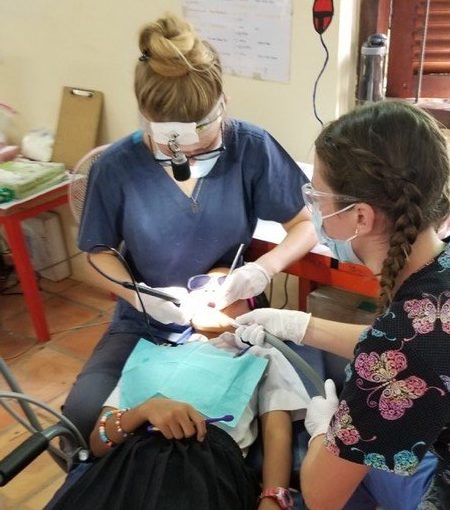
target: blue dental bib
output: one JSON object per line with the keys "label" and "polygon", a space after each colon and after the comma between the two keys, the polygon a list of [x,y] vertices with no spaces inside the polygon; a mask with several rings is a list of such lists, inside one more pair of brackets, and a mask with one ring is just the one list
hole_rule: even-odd
{"label": "blue dental bib", "polygon": [[207,417],[215,417],[230,414],[235,418],[227,424],[233,428],[239,420],[265,370],[268,360],[249,354],[234,358],[233,354],[217,348],[207,342],[195,342],[183,344],[176,347],[167,347],[153,344],[141,338],[130,355],[125,365],[119,382],[121,407],[135,407],[151,397],[161,396],[171,399],[189,403]]}

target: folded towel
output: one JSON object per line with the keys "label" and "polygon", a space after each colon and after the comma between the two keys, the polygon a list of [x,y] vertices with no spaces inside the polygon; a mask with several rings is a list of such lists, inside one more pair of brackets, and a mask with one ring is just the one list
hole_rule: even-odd
{"label": "folded towel", "polygon": [[54,163],[27,161],[19,161],[11,161],[0,163],[0,188],[7,188],[13,190],[15,198],[22,198],[35,193],[53,185],[61,181],[65,178],[65,167],[63,163]]}

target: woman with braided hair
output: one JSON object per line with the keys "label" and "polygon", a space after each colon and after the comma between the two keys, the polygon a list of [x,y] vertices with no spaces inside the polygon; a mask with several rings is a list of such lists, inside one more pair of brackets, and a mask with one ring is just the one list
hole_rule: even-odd
{"label": "woman with braided hair", "polygon": [[[344,324],[315,318],[301,312],[265,309],[256,310],[236,319],[241,324],[236,333],[248,341],[259,344],[263,337],[262,327],[284,339],[318,347],[350,359],[342,392],[337,396],[333,380],[326,381],[326,397],[314,397],[308,408],[305,425],[311,436],[308,452],[301,469],[301,488],[308,509],[371,509],[379,505],[385,510],[450,509],[450,238],[441,240],[437,232],[450,211],[449,185],[450,169],[447,141],[433,118],[417,107],[398,101],[385,101],[356,109],[326,126],[315,142],[316,157],[312,182],[303,186],[303,196],[310,208],[317,233],[341,261],[359,262],[370,268],[380,281],[380,307],[378,316],[370,327]],[[259,327],[246,328],[253,323],[259,323]]]}

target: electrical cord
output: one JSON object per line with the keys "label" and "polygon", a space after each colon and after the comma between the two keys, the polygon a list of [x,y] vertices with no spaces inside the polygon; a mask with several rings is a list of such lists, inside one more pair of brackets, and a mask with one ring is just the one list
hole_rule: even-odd
{"label": "electrical cord", "polygon": [[35,347],[37,342],[34,342],[28,347],[19,352],[14,354],[14,355],[4,357],[5,361],[10,361],[18,358],[29,352]]}
{"label": "electrical cord", "polygon": [[[52,334],[55,335],[72,331],[76,331],[78,330],[85,329],[98,326],[107,325],[111,324],[111,320],[106,320],[108,321],[94,322],[80,325],[69,328],[57,330],[53,331]],[[19,358],[30,351],[37,346],[37,342],[35,340],[31,345],[21,351],[10,356],[3,356],[4,361],[10,361]]]}
{"label": "electrical cord", "polygon": [[270,281],[269,287],[268,300],[270,307],[272,307],[273,288],[273,277]]}
{"label": "electrical cord", "polygon": [[321,126],[324,124],[317,112],[316,101],[316,96],[318,83],[321,77],[324,72],[328,62],[329,58],[329,52],[327,47],[323,39],[322,34],[319,34],[321,43],[325,51],[325,60],[321,69],[315,81],[314,85],[312,98],[313,104],[314,117],[318,120]]}
{"label": "electrical cord", "polygon": [[[142,309],[146,326],[151,340],[158,344],[151,331],[151,326],[148,314],[145,308],[142,298],[141,293],[148,294],[173,303],[176,307],[181,305],[180,300],[166,293],[152,289],[149,287],[139,285],[136,281],[129,265],[125,258],[118,250],[107,245],[99,243],[93,246],[87,254],[88,263],[100,274],[107,279],[125,288],[130,289],[135,291],[138,297],[139,302]],[[120,261],[130,277],[131,282],[123,281],[117,279],[109,275],[100,269],[92,260],[91,255],[97,248],[103,248],[113,253]],[[166,342],[171,345],[174,346],[178,345],[177,342],[167,339]]]}
{"label": "electrical cord", "polygon": [[[64,262],[67,262],[85,252],[81,251],[79,251],[74,254],[61,260],[51,264],[34,270],[39,279],[41,277],[40,273],[44,271],[52,268]],[[13,288],[19,283],[16,276],[16,281],[12,284],[5,287],[0,290],[0,295],[23,295],[23,292],[7,292]]]}
{"label": "electrical cord", "polygon": [[[179,299],[164,292],[152,289],[150,287],[139,285],[135,279],[127,261],[119,251],[105,244],[96,244],[87,255],[88,263],[101,275],[111,281],[125,288],[135,291],[144,314],[144,320],[150,337],[153,341],[155,340],[151,331],[152,330],[146,309],[142,300],[141,293],[147,294],[171,302],[176,306],[182,305]],[[102,248],[107,250],[114,254],[120,261],[130,276],[130,282],[118,280],[102,271],[92,260],[91,252],[97,248]],[[39,269],[35,271],[40,278],[39,272],[49,269],[61,263],[69,260],[83,253],[81,250],[73,255],[62,260]],[[13,295],[23,295],[23,292],[8,292],[18,284],[18,280],[12,284],[0,290],[0,295],[10,296]],[[174,341],[166,340],[171,345],[178,345]]]}
{"label": "electrical cord", "polygon": [[287,285],[290,274],[286,272],[283,286],[284,292],[284,301],[282,305],[282,306],[278,307],[281,309],[285,309],[288,303],[289,298],[288,296],[288,292]]}
{"label": "electrical cord", "polygon": [[[109,280],[128,289],[135,290],[138,295],[141,305],[144,306],[140,294],[141,292],[170,302],[177,306],[181,305],[180,300],[173,296],[164,292],[150,288],[146,286],[142,286],[137,283],[126,260],[119,251],[105,244],[96,244],[87,254],[88,263],[100,274]],[[91,256],[92,252],[97,248],[105,248],[116,255],[130,276],[131,282],[123,281],[117,279],[107,274],[103,271],[92,261]]]}

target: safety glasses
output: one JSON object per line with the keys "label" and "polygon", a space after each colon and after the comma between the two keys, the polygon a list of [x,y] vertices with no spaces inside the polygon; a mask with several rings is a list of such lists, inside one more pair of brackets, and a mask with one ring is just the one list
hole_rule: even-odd
{"label": "safety glasses", "polygon": [[320,210],[320,203],[325,200],[332,200],[338,203],[353,203],[360,202],[360,199],[351,196],[345,195],[336,194],[327,192],[322,192],[314,189],[311,183],[305,183],[301,189],[304,202],[309,211],[312,212],[315,204]]}
{"label": "safety glasses", "polygon": [[221,276],[204,274],[201,274],[190,277],[187,283],[188,290],[192,291],[205,289],[206,290],[213,290],[223,284],[226,278],[226,275]]}
{"label": "safety glasses", "polygon": [[217,110],[215,114],[213,114],[210,118],[209,116],[204,119],[197,124],[196,129],[197,132],[200,133],[205,130],[220,118],[222,117],[225,111],[225,106],[223,100],[224,99],[221,99]]}

